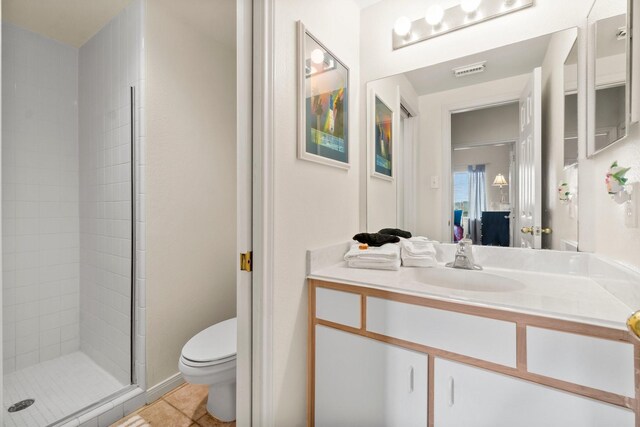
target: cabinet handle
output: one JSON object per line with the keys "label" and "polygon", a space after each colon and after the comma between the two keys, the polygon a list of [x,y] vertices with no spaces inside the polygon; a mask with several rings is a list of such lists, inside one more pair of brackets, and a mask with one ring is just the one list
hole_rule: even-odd
{"label": "cabinet handle", "polygon": [[454,390],[454,379],[453,377],[449,377],[449,381],[448,388],[449,388],[448,393],[448,406],[451,407],[454,405],[454,395],[455,391]]}
{"label": "cabinet handle", "polygon": [[409,376],[409,393],[413,393],[414,389],[414,367],[412,366],[410,367]]}

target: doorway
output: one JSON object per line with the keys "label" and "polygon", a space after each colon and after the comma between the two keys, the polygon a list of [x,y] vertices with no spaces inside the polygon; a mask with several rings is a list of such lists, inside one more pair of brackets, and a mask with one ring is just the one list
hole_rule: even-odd
{"label": "doorway", "polygon": [[452,205],[451,240],[455,243],[467,236],[477,245],[503,246],[513,246],[513,215],[515,202],[517,198],[517,186],[514,185],[516,166],[515,142],[518,136],[519,120],[518,104],[514,101],[495,105],[488,105],[457,112],[451,113],[451,197]]}

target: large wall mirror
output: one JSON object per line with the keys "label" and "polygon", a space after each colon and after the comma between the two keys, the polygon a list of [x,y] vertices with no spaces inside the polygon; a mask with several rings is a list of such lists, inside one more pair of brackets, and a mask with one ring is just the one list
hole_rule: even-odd
{"label": "large wall mirror", "polygon": [[589,79],[589,113],[590,121],[587,153],[590,157],[626,137],[629,120],[629,59],[628,8],[628,0],[596,0],[588,18],[590,49],[591,54],[589,58],[593,71]]}
{"label": "large wall mirror", "polygon": [[[578,107],[581,94],[578,83],[578,28],[569,29],[367,83],[367,148],[368,152],[367,201],[367,231],[375,232],[384,227],[397,226],[439,241],[455,242],[467,234],[475,244],[532,248],[577,249],[577,211]],[[391,141],[386,141],[394,173],[389,177],[377,177],[373,170],[378,160],[380,130],[385,125],[390,129]],[[378,99],[391,110],[391,115],[377,110]],[[559,197],[560,187],[566,188],[567,197]]]}
{"label": "large wall mirror", "polygon": [[581,124],[579,113],[578,90],[579,85],[578,60],[578,48],[580,43],[576,40],[564,64],[564,120],[563,124],[564,130],[564,145],[563,149],[564,167],[560,176],[555,201],[555,210],[559,213],[555,217],[554,225],[555,235],[546,246],[554,249],[571,250],[577,250],[578,246],[578,176],[580,151],[579,142],[579,128]]}
{"label": "large wall mirror", "polygon": [[564,110],[564,167],[570,167],[577,164],[579,155],[578,136],[578,44],[576,40],[565,62],[564,71],[564,89],[565,93]]}

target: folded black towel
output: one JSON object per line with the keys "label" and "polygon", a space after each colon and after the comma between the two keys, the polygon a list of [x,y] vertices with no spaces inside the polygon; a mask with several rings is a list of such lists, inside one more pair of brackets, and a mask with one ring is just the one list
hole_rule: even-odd
{"label": "folded black towel", "polygon": [[412,237],[412,235],[410,232],[395,228],[385,228],[381,230],[377,233],[401,237],[403,238],[407,238],[407,239]]}
{"label": "folded black towel", "polygon": [[377,247],[381,246],[387,243],[396,243],[400,241],[399,237],[387,234],[373,233],[360,233],[353,236],[353,239],[361,243],[365,243],[370,246]]}

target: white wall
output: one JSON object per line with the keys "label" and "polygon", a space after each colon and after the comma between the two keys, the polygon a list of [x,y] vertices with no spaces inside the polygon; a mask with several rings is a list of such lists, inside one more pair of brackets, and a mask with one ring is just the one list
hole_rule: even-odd
{"label": "white wall", "polygon": [[[640,228],[627,228],[624,221],[624,204],[620,205],[616,204],[607,193],[604,181],[605,175],[612,162],[617,160],[620,165],[633,168],[627,175],[630,183],[640,183],[640,130],[638,124],[630,128],[630,133],[627,139],[605,150],[591,159],[581,160],[579,164],[580,184],[579,190],[581,206],[589,207],[581,209],[579,218],[580,250],[593,251],[630,264],[640,269]],[[638,205],[637,193],[635,196],[636,210]]]}
{"label": "white wall", "polygon": [[[405,75],[397,75],[367,83],[367,106],[362,108],[363,115],[369,115],[366,140],[367,160],[367,228],[369,232],[376,232],[383,228],[395,227],[398,225],[397,210],[399,176],[402,166],[401,162],[403,146],[400,133],[400,122],[401,118],[400,105],[403,100],[405,106],[416,113],[418,112],[418,95]],[[393,140],[393,180],[387,180],[372,176],[373,166],[374,147],[373,143],[374,135],[373,121],[374,93],[391,108],[394,113],[392,128]]]}
{"label": "white wall", "polygon": [[236,166],[236,71],[235,44],[223,44],[215,36],[219,27],[228,28],[235,35],[235,3],[227,1],[191,0],[177,2],[173,0],[154,0],[147,2],[145,34],[147,80],[146,111],[146,131],[147,247],[146,279],[147,359],[147,384],[152,387],[178,372],[177,365],[182,347],[193,335],[215,323],[235,316],[236,310]]}
{"label": "white wall", "polygon": [[558,32],[552,36],[542,66],[542,186],[543,190],[542,209],[542,226],[551,228],[553,232],[543,238],[543,248],[561,250],[563,240],[577,241],[577,208],[574,200],[573,207],[560,202],[557,189],[561,182],[566,182],[575,186],[575,179],[570,183],[575,168],[564,171],[564,127],[565,115],[564,111],[565,97],[565,68],[564,64],[572,48],[577,36],[577,30]]}
{"label": "white wall", "polygon": [[5,374],[78,349],[79,298],[78,161],[77,106],[77,49],[3,22],[2,27],[4,43],[2,52],[3,72],[3,126],[2,130],[3,256],[3,362]]}
{"label": "white wall", "polygon": [[518,102],[502,105],[466,112],[453,114],[451,118],[451,143],[453,147],[460,146],[468,146],[507,141],[516,141],[519,137],[519,111]]}
{"label": "white wall", "polygon": [[491,98],[503,95],[508,96],[513,95],[513,99],[517,99],[518,95],[525,85],[529,76],[523,75],[423,96],[419,97],[420,113],[420,140],[418,146],[418,220],[417,233],[437,240],[450,241],[449,227],[443,227],[442,206],[444,195],[452,189],[444,187],[444,183],[437,190],[430,187],[430,178],[435,175],[442,177],[443,151],[443,109],[474,102],[485,100],[490,103]]}
{"label": "white wall", "polygon": [[[275,5],[275,142],[275,215],[274,233],[276,237],[274,250],[273,339],[273,397],[276,426],[306,426],[306,381],[307,289],[305,281],[305,251],[347,240],[359,231],[359,171],[362,166],[357,155],[362,148],[357,125],[360,116],[359,95],[359,60],[360,10],[353,0],[278,0]],[[309,31],[313,34],[350,68],[350,132],[351,168],[347,171],[297,159],[296,154],[296,139],[297,97],[296,20],[302,20]]]}
{"label": "white wall", "polygon": [[131,367],[131,212],[131,115],[130,86],[139,86],[142,30],[142,4],[139,0],[126,8],[80,48],[79,59],[80,189],[80,237],[81,241],[80,278],[81,317],[80,344],[82,350],[123,384],[130,383]]}

